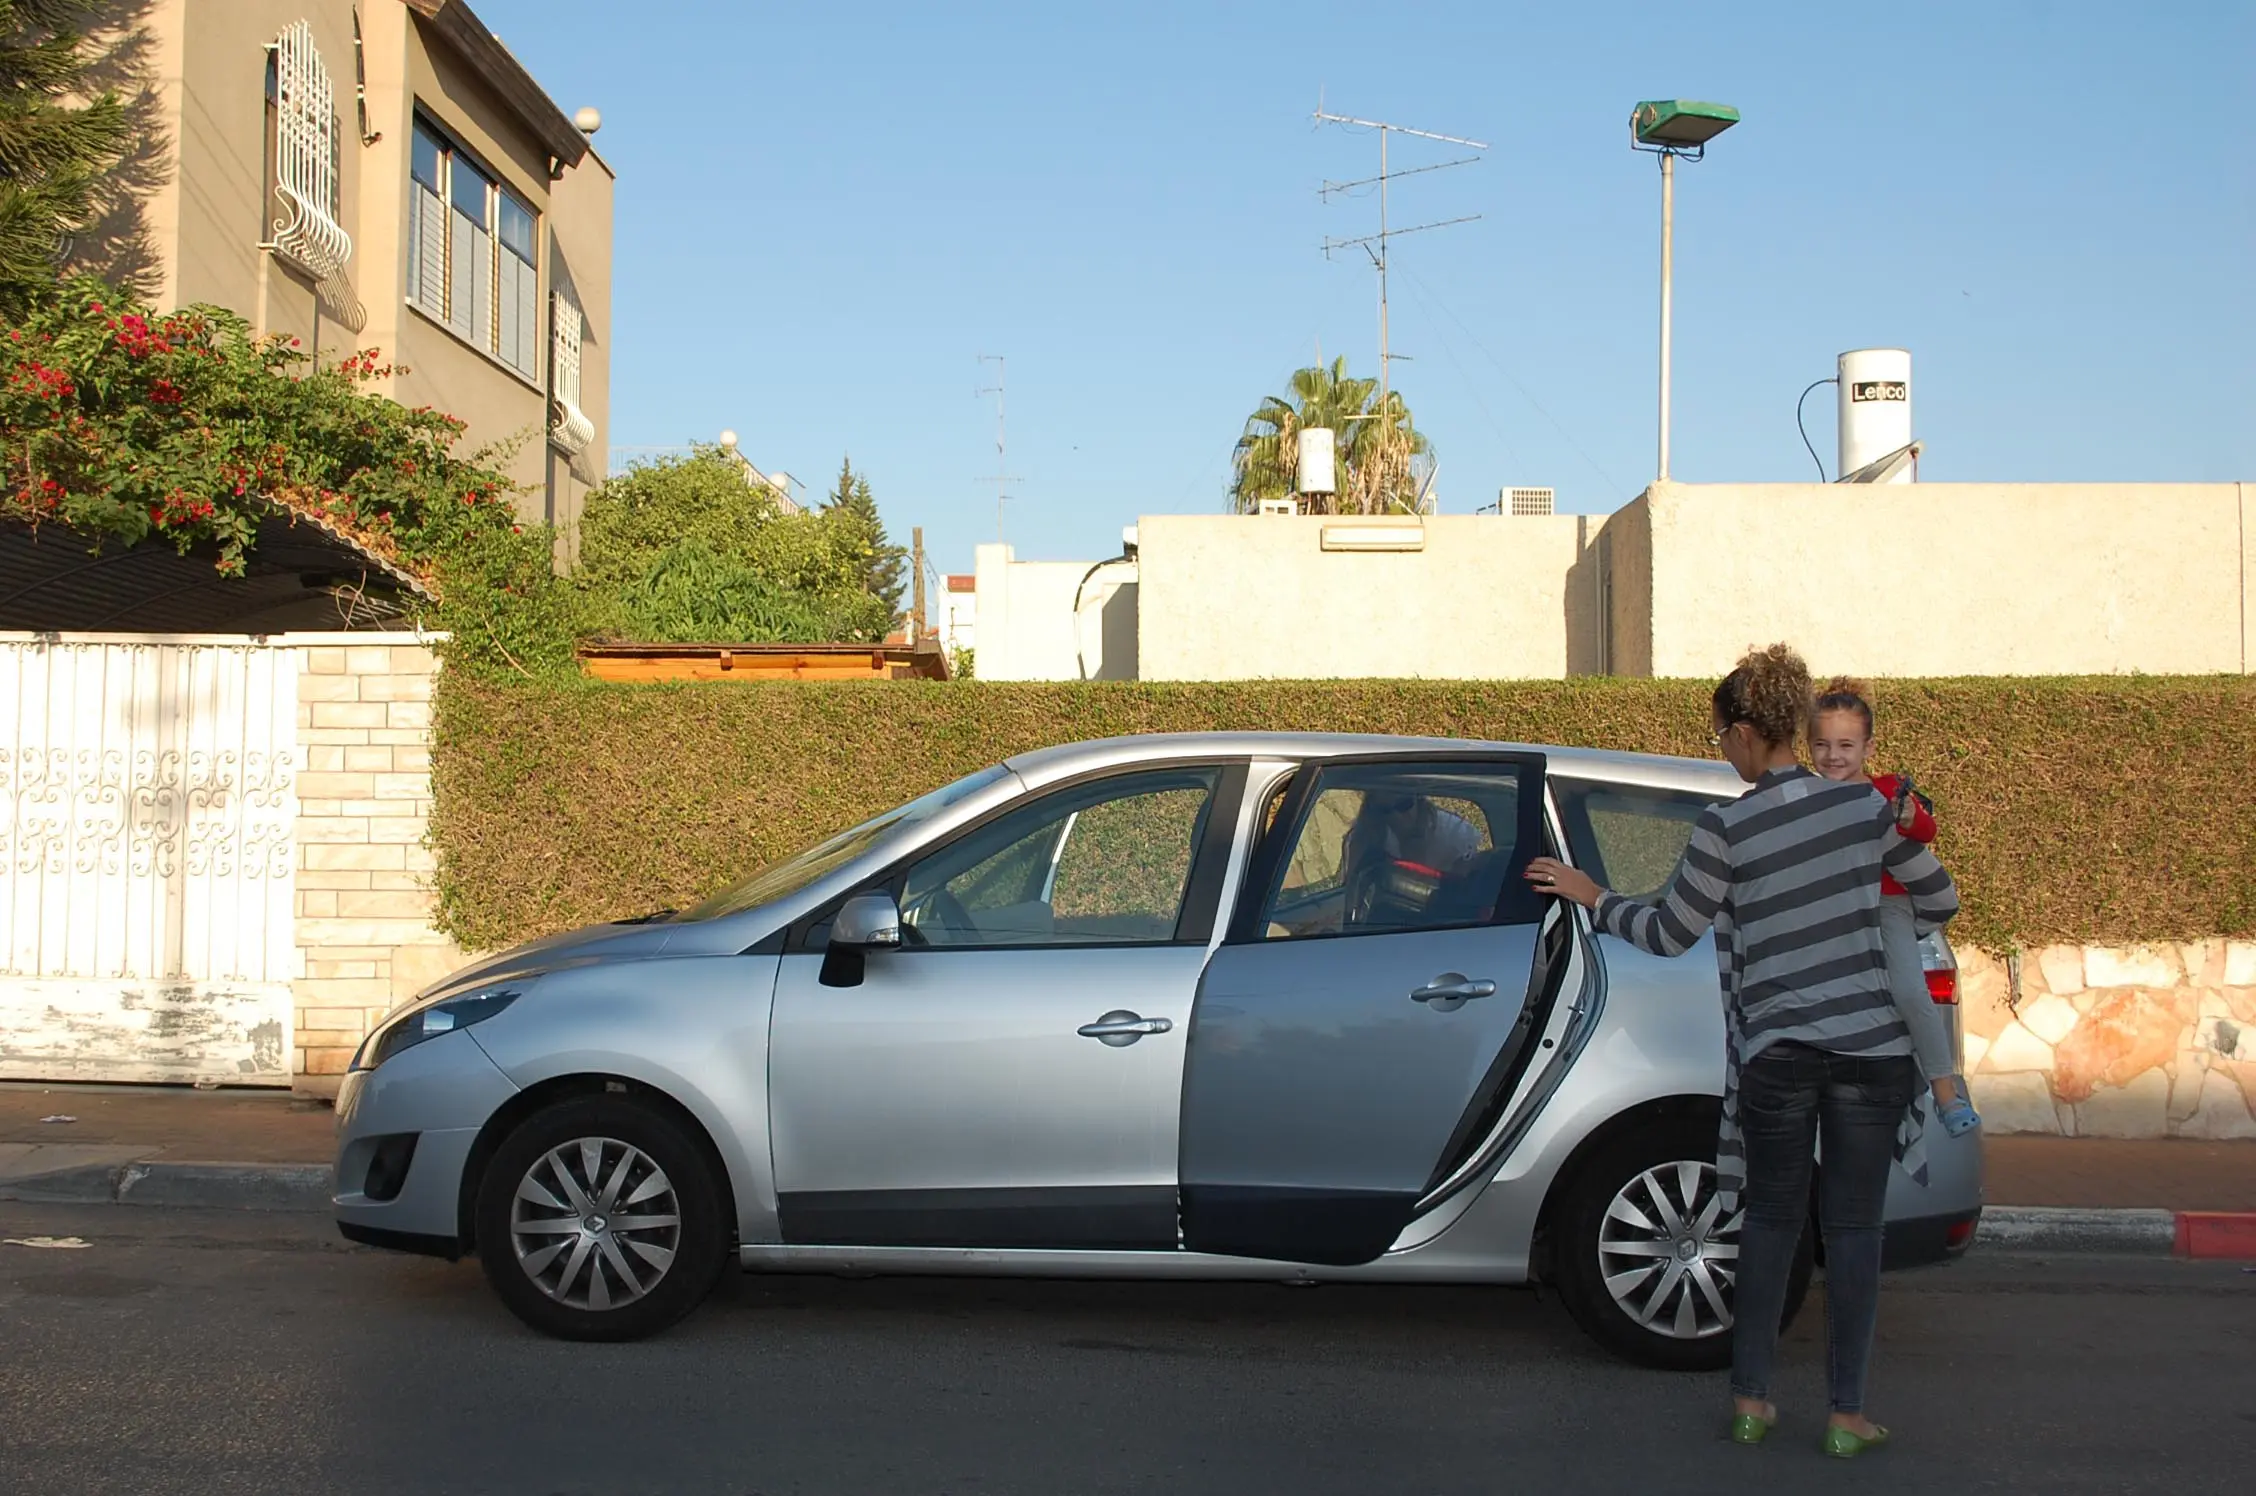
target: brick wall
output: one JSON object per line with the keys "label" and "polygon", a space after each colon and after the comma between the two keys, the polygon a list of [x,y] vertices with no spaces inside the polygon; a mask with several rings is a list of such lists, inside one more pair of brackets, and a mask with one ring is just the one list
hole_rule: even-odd
{"label": "brick wall", "polygon": [[302,1093],[331,1094],[362,1036],[389,1008],[465,962],[466,956],[431,925],[433,853],[425,842],[430,801],[430,698],[437,662],[428,642],[412,634],[291,636],[290,645],[304,649],[298,692],[299,808],[296,837],[296,946],[293,1086]]}

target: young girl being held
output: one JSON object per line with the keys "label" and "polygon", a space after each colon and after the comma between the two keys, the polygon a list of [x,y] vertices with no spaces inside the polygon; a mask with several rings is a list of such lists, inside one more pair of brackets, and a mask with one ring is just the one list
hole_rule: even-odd
{"label": "young girl being held", "polygon": [[[1960,1076],[1947,1025],[1927,989],[1910,904],[1902,886],[1883,873],[1881,918],[1889,981],[1897,1009],[1910,1031],[1917,1061],[1931,1085],[1940,1121],[1951,1136],[1961,1136],[1980,1123]],[[1809,733],[1814,767],[1825,778],[1843,782],[1866,777],[1899,809],[1898,829],[1910,840],[1931,843],[1936,829],[1930,807],[1897,775],[1867,775],[1874,744],[1874,716],[1863,685],[1838,676],[1818,695]]]}

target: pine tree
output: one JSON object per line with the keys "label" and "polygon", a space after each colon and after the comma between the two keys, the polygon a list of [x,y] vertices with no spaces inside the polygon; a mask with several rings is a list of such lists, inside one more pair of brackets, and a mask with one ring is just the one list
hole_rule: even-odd
{"label": "pine tree", "polygon": [[883,601],[895,617],[899,616],[906,587],[906,550],[890,542],[866,476],[853,471],[849,457],[843,460],[836,490],[826,497],[826,507],[849,514],[864,528],[870,552],[865,585],[869,593]]}
{"label": "pine tree", "polygon": [[125,109],[113,93],[82,101],[90,60],[84,41],[83,29],[104,10],[101,0],[0,0],[0,315],[14,317],[56,281],[58,263],[71,233],[89,219],[97,176],[128,144]]}

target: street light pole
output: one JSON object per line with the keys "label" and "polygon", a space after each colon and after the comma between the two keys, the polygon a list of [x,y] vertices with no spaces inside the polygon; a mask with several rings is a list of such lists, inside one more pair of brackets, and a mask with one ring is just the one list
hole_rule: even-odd
{"label": "street light pole", "polygon": [[1667,481],[1670,473],[1673,229],[1674,152],[1663,152],[1659,159],[1662,187],[1661,247],[1660,262],[1657,481]]}
{"label": "street light pole", "polygon": [[1631,114],[1632,148],[1658,154],[1662,184],[1660,279],[1657,462],[1656,482],[1670,479],[1673,275],[1673,210],[1675,159],[1680,155],[1702,160],[1706,142],[1740,120],[1738,111],[1728,106],[1684,100],[1642,101]]}

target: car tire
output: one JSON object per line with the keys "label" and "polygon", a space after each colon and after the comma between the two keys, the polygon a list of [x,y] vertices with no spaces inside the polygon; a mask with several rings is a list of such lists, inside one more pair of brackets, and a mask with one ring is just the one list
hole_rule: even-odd
{"label": "car tire", "polygon": [[475,1206],[477,1247],[486,1275],[505,1304],[525,1323],[549,1335],[585,1342],[644,1339],[674,1324],[711,1293],[725,1260],[727,1236],[718,1182],[707,1154],[665,1111],[627,1096],[606,1095],[562,1101],[526,1118],[502,1141],[484,1172]]}
{"label": "car tire", "polygon": [[[1560,1207],[1553,1233],[1551,1275],[1575,1321],[1598,1343],[1633,1362],[1665,1370],[1715,1370],[1731,1364],[1731,1316],[1716,1311],[1716,1298],[1729,1311],[1736,1269],[1737,1217],[1700,1224],[1715,1195],[1714,1129],[1680,1124],[1643,1127],[1605,1144],[1581,1166]],[[1791,1323],[1806,1296],[1814,1259],[1814,1234],[1805,1224],[1791,1271],[1780,1327]]]}

